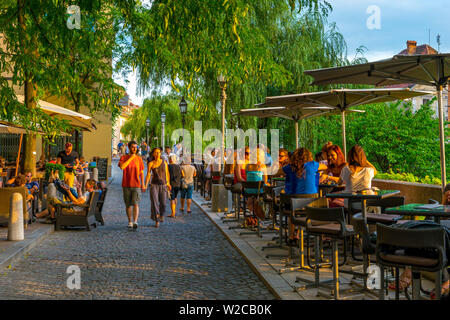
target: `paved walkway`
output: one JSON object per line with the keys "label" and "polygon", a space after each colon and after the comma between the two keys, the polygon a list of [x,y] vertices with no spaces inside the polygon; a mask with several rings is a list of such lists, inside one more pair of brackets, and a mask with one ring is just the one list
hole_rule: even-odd
{"label": "paved walkway", "polygon": [[[212,224],[209,218],[194,205],[192,215],[180,214],[174,219],[167,218],[157,230],[150,218],[149,192],[143,195],[141,205],[142,209],[139,221],[140,225],[136,232],[127,230],[127,222],[121,188],[121,173],[117,166],[117,161],[113,161],[113,179],[104,207],[105,226],[100,226],[90,232],[64,230],[50,234],[24,257],[12,263],[11,267],[0,269],[0,299],[255,299],[262,300],[275,298],[242,257],[233,247],[220,231]],[[81,289],[67,289],[66,282],[68,277],[67,268],[72,265],[79,266],[81,273]]]}

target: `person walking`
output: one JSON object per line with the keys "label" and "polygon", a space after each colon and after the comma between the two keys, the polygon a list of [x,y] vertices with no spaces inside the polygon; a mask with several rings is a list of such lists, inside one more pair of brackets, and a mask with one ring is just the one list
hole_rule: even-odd
{"label": "person walking", "polygon": [[183,179],[181,191],[181,207],[180,209],[183,213],[184,209],[185,200],[186,198],[187,213],[191,213],[192,193],[193,193],[194,183],[193,179],[196,175],[196,171],[195,167],[190,164],[190,158],[185,158],[182,163],[181,168],[183,175]]}
{"label": "person walking", "polygon": [[181,182],[183,175],[180,165],[177,164],[177,156],[173,153],[169,158],[169,162],[168,169],[169,167],[170,184],[172,189],[171,192],[170,202],[171,206],[171,215],[167,216],[172,218],[176,216],[177,197],[178,193],[180,190],[181,186]]}
{"label": "person walking", "polygon": [[120,159],[118,165],[123,171],[122,185],[123,191],[123,196],[126,208],[126,211],[128,219],[128,228],[137,229],[138,225],[139,208],[139,204],[141,197],[141,191],[145,193],[144,174],[144,164],[142,158],[137,155],[138,144],[134,141],[128,142],[128,147],[130,151],[128,155],[123,155]]}
{"label": "person walking", "polygon": [[149,160],[147,167],[147,174],[144,187],[144,193],[151,178],[150,190],[151,212],[151,219],[155,221],[155,227],[159,228],[159,222],[163,222],[168,193],[171,189],[168,165],[161,157],[161,152],[160,148],[154,148],[151,153],[151,157]]}

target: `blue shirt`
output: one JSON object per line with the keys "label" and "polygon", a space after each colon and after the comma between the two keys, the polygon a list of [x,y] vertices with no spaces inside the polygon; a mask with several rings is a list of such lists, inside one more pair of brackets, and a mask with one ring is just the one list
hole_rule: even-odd
{"label": "blue shirt", "polygon": [[30,190],[31,190],[35,185],[38,190],[39,188],[39,184],[37,183],[39,182],[33,181],[29,183],[27,183],[25,184],[27,189]]}
{"label": "blue shirt", "polygon": [[319,162],[311,161],[304,165],[303,173],[301,178],[297,177],[296,173],[293,170],[290,165],[287,165],[282,168],[286,175],[285,186],[285,194],[311,194],[318,193],[318,182],[317,175],[319,166]]}

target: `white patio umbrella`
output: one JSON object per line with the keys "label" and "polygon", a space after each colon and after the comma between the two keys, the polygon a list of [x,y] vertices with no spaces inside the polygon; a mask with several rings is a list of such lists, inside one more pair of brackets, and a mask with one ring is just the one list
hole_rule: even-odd
{"label": "white patio umbrella", "polygon": [[[346,130],[345,113],[350,111],[350,108],[362,105],[408,99],[414,97],[429,94],[431,92],[421,91],[414,91],[407,88],[392,88],[390,89],[336,89],[327,91],[268,97],[267,96],[265,105],[276,106],[284,106],[293,112],[297,110],[308,110],[312,108],[316,110],[325,110],[334,111],[341,114],[342,124],[342,139],[344,156],[347,157],[346,138]],[[361,110],[351,110],[356,112],[364,112]]]}
{"label": "white patio umbrella", "polygon": [[[86,131],[92,131],[96,130],[96,126],[92,123],[92,119],[91,117],[62,107],[43,100],[39,100],[37,104],[40,109],[48,115],[57,117],[57,118],[69,121],[71,126],[80,128]],[[24,103],[24,95],[17,95],[18,102]]]}
{"label": "white patio umbrella", "polygon": [[363,64],[340,67],[329,68],[305,71],[305,73],[315,78],[312,85],[339,84],[366,84],[378,86],[383,86],[404,83],[409,83],[420,84],[435,87],[437,92],[440,129],[440,147],[442,188],[444,189],[446,182],[445,153],[443,117],[443,100],[442,93],[443,87],[447,84],[450,77],[450,53],[442,54],[418,55],[396,55],[389,59],[382,60]]}

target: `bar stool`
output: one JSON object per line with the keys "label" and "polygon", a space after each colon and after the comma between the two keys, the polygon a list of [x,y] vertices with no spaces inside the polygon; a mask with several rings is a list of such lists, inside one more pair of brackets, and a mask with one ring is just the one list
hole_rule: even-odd
{"label": "bar stool", "polygon": [[[338,300],[340,296],[339,287],[339,271],[338,250],[337,241],[340,240],[346,241],[350,237],[354,235],[353,227],[347,224],[345,219],[344,210],[342,207],[336,208],[315,208],[307,206],[306,209],[306,230],[308,234],[315,236],[315,260],[317,263],[320,259],[319,239],[323,236],[331,238],[332,244],[332,259],[333,281],[332,294],[335,300]],[[320,283],[320,265],[315,265],[315,287],[323,286],[328,287],[325,283]],[[326,221],[331,223],[323,225],[315,225],[311,222],[314,220],[319,221]],[[318,290],[318,294],[330,298],[330,295],[323,294]],[[346,260],[346,256],[344,254],[344,264]]]}
{"label": "bar stool", "polygon": [[[287,225],[287,219],[290,217],[292,209],[291,199],[298,198],[318,198],[318,194],[307,194],[309,195],[301,194],[290,194],[280,193],[280,201],[279,220],[278,219],[279,226],[279,241],[278,245],[269,245],[264,248],[277,248],[288,249],[287,255],[285,254],[267,254],[265,258],[274,257],[289,257],[291,252],[290,251],[290,246],[287,247],[283,246],[283,233],[284,225]],[[285,232],[284,238],[284,242],[287,243],[287,235]]]}
{"label": "bar stool", "polygon": [[[264,183],[264,181],[244,181],[246,182],[242,182],[242,187],[243,191],[242,192],[244,204],[244,215],[245,219],[248,216],[246,210],[247,212],[246,203],[247,199],[251,198],[256,199],[257,203],[259,201],[260,197],[264,195],[264,190],[262,187]],[[257,218],[257,224],[256,233],[258,237],[262,237],[262,233],[260,229],[260,218],[259,216],[255,214],[255,203],[254,203],[252,212],[252,216]],[[254,234],[254,230],[253,232],[241,232],[240,235],[250,234]],[[249,192],[249,189],[257,189],[257,194]]]}
{"label": "bar stool", "polygon": [[[384,267],[394,267],[396,270],[396,292],[395,299],[399,300],[399,268],[403,268],[409,266],[412,270],[412,284],[413,300],[420,300],[420,286],[421,278],[420,271],[435,272],[436,276],[435,285],[436,299],[439,300],[441,295],[442,275],[443,269],[448,266],[448,259],[446,255],[446,237],[445,230],[438,224],[431,224],[427,229],[402,229],[391,226],[385,226],[381,224],[377,224],[377,242],[376,251],[377,263],[380,268],[380,276],[381,276],[379,296],[380,300],[384,300],[385,296],[384,289]],[[433,253],[431,258],[420,251],[424,249]]]}

